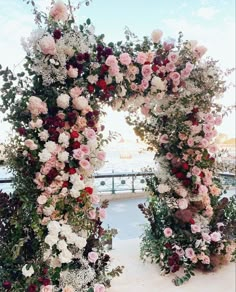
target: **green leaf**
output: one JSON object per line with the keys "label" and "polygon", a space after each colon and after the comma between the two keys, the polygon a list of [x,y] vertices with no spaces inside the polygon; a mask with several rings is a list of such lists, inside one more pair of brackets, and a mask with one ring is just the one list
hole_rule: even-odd
{"label": "green leaf", "polygon": [[91,24],[91,20],[88,18],[86,21],[87,25],[90,25]]}

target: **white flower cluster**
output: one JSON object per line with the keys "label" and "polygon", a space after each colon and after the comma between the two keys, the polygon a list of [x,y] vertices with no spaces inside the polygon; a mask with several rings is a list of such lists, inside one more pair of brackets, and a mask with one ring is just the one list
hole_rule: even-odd
{"label": "white flower cluster", "polygon": [[[44,261],[50,261],[50,266],[54,268],[64,263],[70,263],[75,256],[68,248],[69,245],[72,245],[81,251],[86,245],[86,239],[77,235],[77,234],[73,232],[71,226],[66,224],[61,224],[57,221],[50,221],[47,226],[48,230],[48,234],[45,238],[45,242],[49,247],[44,254]],[[52,254],[52,249],[55,245],[59,252],[58,256]]]}

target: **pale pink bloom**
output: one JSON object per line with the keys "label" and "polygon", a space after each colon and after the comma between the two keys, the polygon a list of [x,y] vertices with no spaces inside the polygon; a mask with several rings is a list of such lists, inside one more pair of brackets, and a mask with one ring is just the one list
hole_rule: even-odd
{"label": "pale pink bloom", "polygon": [[193,125],[191,128],[192,135],[198,134],[200,131],[201,133],[202,127],[201,125],[195,126],[197,125]]}
{"label": "pale pink bloom", "polygon": [[194,66],[192,63],[188,62],[187,61],[185,68],[191,72],[193,70]]}
{"label": "pale pink bloom", "polygon": [[210,242],[211,240],[211,238],[209,234],[207,233],[202,233],[202,239],[207,242]]}
{"label": "pale pink bloom", "polygon": [[174,53],[175,52],[170,52],[168,56],[169,57],[167,57],[170,62],[176,63],[179,57],[178,54]]}
{"label": "pale pink bloom", "polygon": [[119,71],[119,67],[115,65],[113,67],[112,65],[109,69],[109,72],[110,76],[115,77],[113,76],[117,76],[120,72]]}
{"label": "pale pink bloom", "polygon": [[202,154],[197,154],[195,158],[196,161],[201,161],[202,157]]}
{"label": "pale pink bloom", "polygon": [[103,220],[106,218],[106,210],[104,208],[100,208],[99,211],[99,215],[98,215],[102,221]]}
{"label": "pale pink bloom", "polygon": [[146,54],[147,58],[147,62],[152,63],[154,59],[154,53],[150,51],[149,50]]}
{"label": "pale pink bloom", "polygon": [[206,47],[202,46],[196,46],[194,50],[194,54],[197,59],[199,59],[206,53],[207,49]]}
{"label": "pale pink bloom", "polygon": [[199,195],[203,195],[208,194],[208,188],[204,185],[200,185],[198,189],[198,193]]}
{"label": "pale pink bloom", "polygon": [[173,233],[172,229],[168,227],[164,229],[164,236],[167,238],[171,237]]}
{"label": "pale pink bloom", "polygon": [[122,53],[119,58],[120,61],[122,65],[126,65],[126,66],[130,65],[130,64],[132,60],[129,54],[127,53]]}
{"label": "pale pink bloom", "polygon": [[52,285],[49,285],[45,286],[41,286],[40,288],[40,292],[53,292],[54,288],[54,286]]}
{"label": "pale pink bloom", "polygon": [[81,159],[83,160],[80,160],[79,164],[82,168],[86,170],[90,169],[91,166],[89,161],[85,159]]}
{"label": "pale pink bloom", "polygon": [[186,209],[187,209],[188,205],[188,201],[187,200],[183,198],[184,199],[178,199],[177,203],[178,202],[179,209],[183,210]]}
{"label": "pale pink bloom", "polygon": [[196,176],[199,176],[201,172],[201,169],[196,166],[195,165],[192,169],[192,174]]}
{"label": "pale pink bloom", "polygon": [[186,69],[182,69],[184,70],[181,70],[181,78],[184,79],[188,78],[190,75],[190,71]]}
{"label": "pale pink bloom", "polygon": [[83,143],[80,147],[81,151],[86,155],[89,155],[90,153],[90,149],[88,145],[83,145]]}
{"label": "pale pink bloom", "polygon": [[130,86],[131,90],[133,91],[137,91],[138,87],[135,83],[132,82]]}
{"label": "pale pink bloom", "polygon": [[214,117],[212,113],[209,113],[205,115],[205,119],[206,123],[212,124],[213,125],[215,121],[214,118]]}
{"label": "pale pink bloom", "polygon": [[69,14],[68,14],[66,5],[63,2],[59,1],[57,2],[53,5],[53,6],[50,11],[50,16],[56,21],[66,21],[68,18]]}
{"label": "pale pink bloom", "polygon": [[222,121],[222,116],[217,115],[215,118],[214,124],[217,126],[221,125]]}
{"label": "pale pink bloom", "polygon": [[191,248],[186,248],[185,250],[185,254],[187,258],[192,259],[196,256],[194,250]]}
{"label": "pale pink bloom", "polygon": [[177,253],[179,257],[183,257],[185,254],[183,249],[181,248],[177,249],[176,248],[176,253]]}
{"label": "pale pink bloom", "polygon": [[148,116],[150,110],[149,106],[145,105],[141,107],[141,112],[144,116]]}
{"label": "pale pink bloom", "polygon": [[105,63],[106,65],[110,67],[115,66],[117,66],[118,62],[117,58],[113,55],[109,55],[106,60]]}
{"label": "pale pink bloom", "polygon": [[194,144],[194,140],[191,136],[189,139],[188,137],[187,143],[189,147],[192,147]]}
{"label": "pale pink bloom", "polygon": [[47,104],[44,102],[39,98],[35,96],[31,96],[29,99],[29,103],[27,108],[30,112],[32,115],[37,116],[41,114],[47,114],[48,110],[47,108]]}
{"label": "pale pink bloom", "polygon": [[62,292],[75,292],[74,288],[71,286],[67,286],[63,288]]}
{"label": "pale pink bloom", "polygon": [[97,158],[102,161],[104,161],[106,158],[106,153],[103,151],[98,151],[97,154]]}
{"label": "pale pink bloom", "polygon": [[168,137],[167,134],[163,134],[160,138],[159,142],[161,143],[159,144],[164,144],[169,143]]}
{"label": "pale pink bloom", "polygon": [[30,121],[29,125],[31,129],[40,128],[42,127],[43,123],[44,122],[40,119],[35,120],[37,121]]}
{"label": "pale pink bloom", "polygon": [[84,133],[87,139],[91,140],[96,139],[96,134],[94,130],[89,128],[88,128],[86,129],[85,129]]}
{"label": "pale pink bloom", "polygon": [[38,147],[37,143],[36,145],[35,142],[31,139],[26,139],[24,142],[25,146],[29,148],[31,151],[32,149],[32,151],[37,149]]}
{"label": "pale pink bloom", "polygon": [[144,78],[146,78],[150,77],[150,76],[152,73],[153,72],[151,67],[149,66],[151,65],[146,64],[148,65],[143,65],[142,70],[142,74]]}
{"label": "pale pink bloom", "polygon": [[92,263],[95,263],[98,259],[98,254],[95,252],[89,252],[88,255],[88,261]]}
{"label": "pale pink bloom", "polygon": [[205,255],[202,261],[203,264],[210,264],[210,258],[206,255]]}
{"label": "pale pink bloom", "polygon": [[70,91],[70,96],[73,98],[79,97],[82,93],[83,92],[83,88],[81,88],[77,86],[75,87],[73,87]]}
{"label": "pale pink bloom", "polygon": [[203,124],[203,129],[204,133],[208,133],[212,131],[212,125],[210,124],[205,124],[204,126]]}
{"label": "pale pink bloom", "polygon": [[218,222],[217,225],[218,231],[220,228],[225,226],[224,223],[220,222]]}
{"label": "pale pink bloom", "polygon": [[219,196],[221,193],[221,189],[216,186],[217,185],[213,185],[209,187],[210,191],[210,193],[214,196]]}
{"label": "pale pink bloom", "polygon": [[54,38],[52,36],[48,35],[49,36],[44,36],[39,42],[39,46],[42,53],[46,55],[55,55],[56,53],[56,46]]}
{"label": "pale pink bloom", "polygon": [[220,232],[215,231],[215,233],[214,231],[211,235],[210,233],[211,239],[213,242],[217,242],[221,240],[221,236]]}
{"label": "pale pink bloom", "polygon": [[204,215],[207,217],[211,218],[213,215],[213,209],[209,204],[205,209]]}
{"label": "pale pink bloom", "polygon": [[180,74],[177,72],[171,72],[169,75],[169,77],[173,80],[179,80],[180,78]]}
{"label": "pale pink bloom", "polygon": [[218,149],[217,145],[213,144],[208,147],[209,152],[214,153],[216,153]]}
{"label": "pale pink bloom", "polygon": [[87,125],[87,120],[83,117],[78,117],[76,121],[76,123],[80,129],[84,129]]}
{"label": "pale pink bloom", "polygon": [[153,43],[159,43],[160,40],[163,34],[163,32],[161,30],[157,29],[153,31],[151,35],[151,36]]}
{"label": "pale pink bloom", "polygon": [[137,57],[136,61],[140,64],[142,64],[142,65],[146,62],[147,58],[146,54],[143,52],[139,52],[137,56]]}
{"label": "pale pink bloom", "polygon": [[187,139],[187,136],[185,134],[181,133],[178,134],[179,139],[183,141]]}
{"label": "pale pink bloom", "polygon": [[172,62],[170,62],[166,64],[166,68],[168,72],[174,72],[176,68],[175,64]]}
{"label": "pale pink bloom", "polygon": [[201,145],[201,147],[206,148],[207,148],[207,147],[209,143],[207,139],[203,138],[200,143]]}
{"label": "pale pink bloom", "polygon": [[92,204],[98,204],[100,200],[99,197],[99,196],[93,194],[93,195],[90,196],[90,200]]}
{"label": "pale pink bloom", "polygon": [[93,208],[93,210],[90,210],[88,213],[88,217],[93,220],[94,219],[96,218],[96,212]]}
{"label": "pale pink bloom", "polygon": [[166,158],[169,160],[173,159],[173,157],[174,157],[172,153],[169,152],[166,154]]}
{"label": "pale pink bloom", "polygon": [[82,159],[83,158],[85,154],[82,150],[78,148],[79,149],[74,149],[73,152],[73,157],[78,160]]}
{"label": "pale pink bloom", "polygon": [[44,195],[40,195],[37,199],[38,204],[43,205],[47,202],[48,198]]}
{"label": "pale pink bloom", "polygon": [[184,197],[188,196],[186,195],[188,194],[186,189],[182,187],[177,187],[179,188],[175,189],[176,193],[180,196],[184,198]]}
{"label": "pale pink bloom", "polygon": [[68,70],[67,71],[67,75],[72,78],[77,78],[78,76],[78,69],[76,68],[72,68],[74,67],[70,65]]}
{"label": "pale pink bloom", "polygon": [[143,91],[148,88],[149,84],[149,81],[146,79],[142,79],[141,84],[141,90]]}
{"label": "pale pink bloom", "polygon": [[191,224],[191,230],[193,234],[197,233],[201,231],[201,228],[199,224]]}
{"label": "pale pink bloom", "polygon": [[104,285],[102,284],[95,284],[94,287],[94,292],[105,292],[106,289]]}

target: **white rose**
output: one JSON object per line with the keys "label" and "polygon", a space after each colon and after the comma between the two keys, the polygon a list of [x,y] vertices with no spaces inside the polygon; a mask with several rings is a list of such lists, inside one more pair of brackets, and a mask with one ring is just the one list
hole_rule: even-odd
{"label": "white rose", "polygon": [[69,153],[66,151],[62,151],[64,152],[60,152],[58,155],[58,160],[62,162],[67,162],[69,157]]}
{"label": "white rose", "polygon": [[178,205],[181,210],[187,209],[188,205],[188,201],[185,199],[179,199],[178,201]]}
{"label": "white rose", "polygon": [[118,94],[120,97],[124,97],[125,96],[127,91],[124,86],[120,86],[118,89]]}
{"label": "white rose", "polygon": [[38,155],[39,157],[39,161],[42,162],[46,162],[51,158],[51,154],[50,153],[47,149],[43,149],[42,152],[41,151]]}
{"label": "white rose", "polygon": [[45,243],[49,245],[50,247],[51,249],[53,245],[57,244],[58,240],[58,236],[54,234],[48,234],[45,238]]}
{"label": "white rose", "polygon": [[85,97],[81,96],[73,98],[73,107],[78,110],[83,110],[88,107],[88,101]]}
{"label": "white rose", "polygon": [[70,193],[71,197],[76,198],[78,198],[80,195],[80,191],[77,189],[72,187],[72,190],[71,188]]}
{"label": "white rose", "polygon": [[118,73],[115,77],[116,79],[116,83],[121,83],[123,80],[123,74],[122,73]]}
{"label": "white rose", "polygon": [[50,262],[50,267],[54,268],[54,269],[58,267],[61,267],[61,263],[58,257],[53,257]]}
{"label": "white rose", "polygon": [[39,137],[41,141],[47,141],[49,137],[48,131],[46,130],[44,130],[38,134],[38,138]]}
{"label": "white rose", "polygon": [[48,207],[44,207],[43,212],[44,215],[48,217],[48,216],[52,216],[50,215],[55,211],[55,207],[51,205]]}
{"label": "white rose", "polygon": [[78,236],[74,233],[73,232],[71,233],[66,235],[66,239],[69,245],[70,244],[74,244],[76,241]]}
{"label": "white rose", "polygon": [[62,251],[66,249],[67,249],[67,244],[65,240],[59,240],[57,244],[57,246],[58,250]]}
{"label": "white rose", "polygon": [[64,224],[63,224],[61,228],[61,232],[60,233],[61,235],[66,237],[72,233],[72,230],[70,225]]}
{"label": "white rose", "polygon": [[49,151],[47,152],[54,153],[55,152],[57,148],[57,144],[56,143],[52,141],[49,141],[45,143],[45,148]]}
{"label": "white rose", "polygon": [[59,259],[61,263],[70,263],[73,257],[72,253],[67,249],[64,249],[59,255]]}
{"label": "white rose", "polygon": [[169,191],[170,191],[170,187],[168,185],[164,184],[159,184],[157,189],[159,193],[162,193],[160,194],[165,193]]}
{"label": "white rose", "polygon": [[69,107],[70,100],[70,96],[66,94],[62,94],[58,96],[57,101],[57,106],[63,109],[65,109]]}
{"label": "white rose", "polygon": [[87,80],[90,82],[88,83],[95,84],[98,80],[98,75],[89,75],[87,78]]}
{"label": "white rose", "polygon": [[47,261],[51,255],[51,251],[52,250],[48,249],[44,252],[43,257],[43,261]]}
{"label": "white rose", "polygon": [[85,238],[81,237],[78,236],[76,241],[75,242],[76,247],[79,247],[77,248],[82,249],[86,246],[87,242]]}
{"label": "white rose", "polygon": [[43,205],[47,202],[48,198],[44,195],[40,195],[37,199],[38,204]]}
{"label": "white rose", "polygon": [[166,85],[165,84],[161,79],[160,77],[154,76],[151,81],[151,83],[154,88],[154,89],[164,91],[166,89]]}
{"label": "white rose", "polygon": [[63,132],[63,133],[60,134],[58,139],[58,143],[63,145],[64,147],[68,147],[69,145],[70,136],[67,134]]}
{"label": "white rose", "polygon": [[26,277],[30,277],[34,274],[34,270],[32,266],[31,265],[28,269],[27,267],[28,265],[27,264],[23,266],[22,270],[22,274]]}
{"label": "white rose", "polygon": [[47,226],[48,230],[50,234],[58,234],[61,230],[61,226],[59,222],[57,221],[50,221]]}
{"label": "white rose", "polygon": [[151,33],[153,34],[151,35],[153,43],[159,43],[160,40],[163,34],[164,33],[160,30],[155,30]]}
{"label": "white rose", "polygon": [[111,84],[112,82],[112,78],[109,74],[108,76],[105,76],[105,80],[107,85]]}

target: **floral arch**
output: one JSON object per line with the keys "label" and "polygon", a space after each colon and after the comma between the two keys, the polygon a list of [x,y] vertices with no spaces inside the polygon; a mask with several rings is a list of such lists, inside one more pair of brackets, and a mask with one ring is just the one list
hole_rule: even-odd
{"label": "floral arch", "polygon": [[142,42],[136,41],[130,32],[126,32],[127,42],[105,45],[102,36],[95,36],[90,20],[77,28],[70,9],[59,1],[51,7],[49,17],[38,13],[38,19],[45,20],[45,26],[33,32],[23,43],[26,53],[25,71],[15,76],[8,68],[0,71],[4,81],[2,89],[2,107],[17,134],[11,142],[8,162],[15,175],[14,179],[15,191],[11,196],[1,192],[0,278],[5,291],[69,291],[103,292],[110,284],[111,277],[121,274],[122,266],[109,271],[108,266],[110,259],[103,245],[109,233],[102,226],[107,202],[101,203],[93,188],[92,173],[104,163],[105,157],[102,146],[105,142],[102,135],[103,126],[99,122],[102,106],[107,104],[118,110],[130,111],[128,122],[135,126],[136,133],[156,151],[155,158],[161,166],[155,176],[147,181],[151,194],[149,204],[139,206],[151,225],[146,231],[141,248],[143,257],[147,255],[159,263],[164,273],[177,272],[182,265],[186,274],[174,281],[177,286],[193,276],[193,270],[198,267],[209,269],[231,259],[234,245],[228,233],[231,222],[232,201],[229,205],[226,199],[220,199],[222,188],[216,174],[215,154],[217,150],[213,140],[217,133],[215,127],[222,122],[221,107],[215,103],[215,97],[222,95],[226,88],[221,73],[213,60],[200,61],[207,48],[188,41],[183,42],[181,34],[177,43],[161,42],[162,32],[157,30],[152,33],[151,39],[145,37]]}

